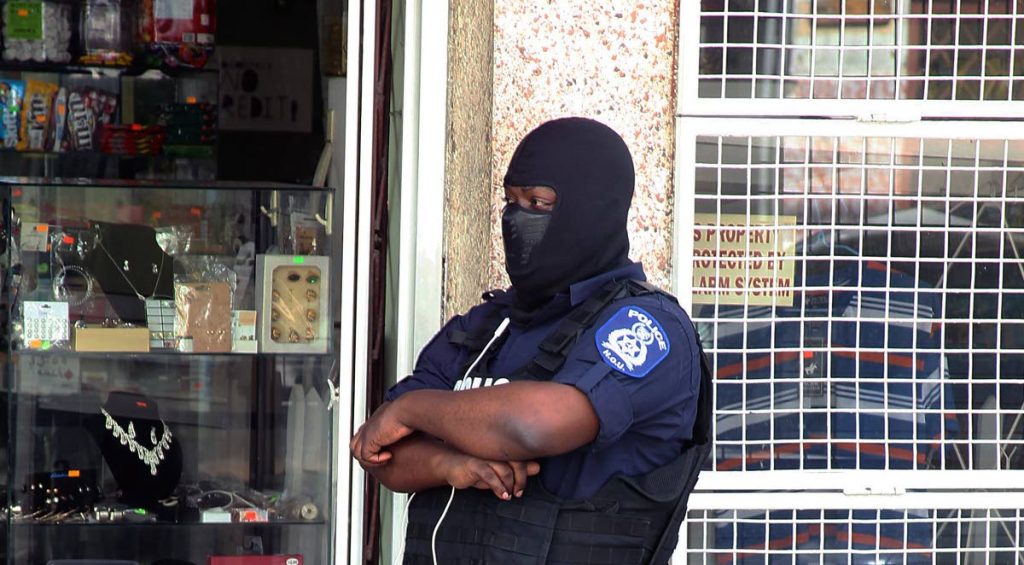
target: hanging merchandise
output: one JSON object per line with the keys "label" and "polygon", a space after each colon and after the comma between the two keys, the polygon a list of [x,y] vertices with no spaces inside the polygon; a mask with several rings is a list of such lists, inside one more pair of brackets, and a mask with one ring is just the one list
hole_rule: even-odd
{"label": "hanging merchandise", "polygon": [[71,22],[72,12],[70,3],[50,0],[36,1],[8,1],[3,5],[2,18],[3,59],[13,61],[53,62],[66,63],[71,61],[70,45],[72,34]]}
{"label": "hanging merchandise", "polygon": [[53,109],[53,100],[58,90],[58,86],[52,83],[32,80],[27,80],[21,113],[20,128],[20,134],[17,146],[18,151],[42,151],[46,149],[46,142],[51,120],[51,113]]}
{"label": "hanging merchandise", "polygon": [[20,121],[21,108],[24,95],[25,83],[19,80],[0,79],[0,147],[15,149],[18,142],[20,129],[19,125]]}
{"label": "hanging merchandise", "polygon": [[113,65],[126,66],[131,64],[133,59],[131,52],[129,17],[120,0],[85,0],[81,13],[81,40],[82,54],[79,62],[89,65]]}
{"label": "hanging merchandise", "polygon": [[201,68],[206,65],[214,49],[216,25],[216,0],[141,0],[137,38],[147,55],[149,64],[154,65],[183,66]]}

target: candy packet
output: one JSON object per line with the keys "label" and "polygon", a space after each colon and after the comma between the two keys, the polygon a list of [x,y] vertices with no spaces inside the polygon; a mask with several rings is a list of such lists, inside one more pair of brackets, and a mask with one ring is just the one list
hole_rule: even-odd
{"label": "candy packet", "polygon": [[58,90],[58,86],[52,83],[33,80],[27,80],[21,112],[20,134],[17,144],[18,151],[42,151],[46,149],[46,141],[50,125],[53,106],[53,99]]}
{"label": "candy packet", "polygon": [[0,147],[16,149],[20,133],[20,119],[22,102],[24,97],[25,83],[19,80],[6,79],[0,78]]}

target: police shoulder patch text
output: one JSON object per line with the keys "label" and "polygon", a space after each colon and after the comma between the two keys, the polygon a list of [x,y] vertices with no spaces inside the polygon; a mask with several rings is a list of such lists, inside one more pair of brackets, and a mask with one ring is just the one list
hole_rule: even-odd
{"label": "police shoulder patch text", "polygon": [[596,331],[595,339],[598,350],[604,362],[619,372],[634,378],[643,378],[667,357],[670,350],[670,344],[661,324],[650,313],[636,306],[624,306]]}

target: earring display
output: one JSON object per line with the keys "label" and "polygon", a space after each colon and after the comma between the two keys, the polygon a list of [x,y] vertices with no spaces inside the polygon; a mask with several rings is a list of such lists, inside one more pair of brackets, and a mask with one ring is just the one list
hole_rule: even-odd
{"label": "earring display", "polygon": [[69,311],[67,302],[26,302],[24,306],[24,329],[23,340],[28,347],[34,349],[45,348],[45,343],[67,343],[70,337],[69,318]]}
{"label": "earring display", "polygon": [[145,302],[146,306],[147,323],[150,333],[150,347],[154,349],[174,349],[177,345],[175,330],[176,309],[174,300],[147,299]]}
{"label": "earring display", "polygon": [[276,353],[321,353],[327,351],[329,324],[329,313],[327,309],[329,258],[316,256],[284,256],[258,255],[257,260],[257,287],[261,302],[259,330],[260,351]]}
{"label": "earring display", "polygon": [[178,283],[175,288],[176,300],[175,299],[176,315],[175,320],[176,334],[179,339],[179,349],[185,352],[204,353],[230,353],[232,344],[231,311],[231,291],[229,283],[223,282]]}
{"label": "earring display", "polygon": [[146,323],[147,314],[145,300],[150,299],[171,299],[174,295],[173,260],[158,244],[154,228],[139,224],[117,224],[94,221],[92,231],[94,245],[87,255],[83,265],[94,278],[122,322],[141,326]]}

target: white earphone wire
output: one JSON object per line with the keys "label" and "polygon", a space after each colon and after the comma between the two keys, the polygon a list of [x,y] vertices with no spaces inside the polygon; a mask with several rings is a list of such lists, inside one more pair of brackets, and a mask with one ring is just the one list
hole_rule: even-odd
{"label": "white earphone wire", "polygon": [[397,565],[404,559],[405,543],[405,531],[407,530],[408,522],[408,515],[412,500],[416,495],[416,493],[411,493],[405,503],[400,526],[403,533],[397,550],[394,555],[392,563],[393,565]]}
{"label": "white earphone wire", "polygon": [[[509,325],[510,319],[504,318],[486,345],[464,374],[464,378],[469,376],[478,363],[498,338],[502,335]],[[438,561],[436,549],[436,538],[442,523],[446,516],[452,504],[456,490],[453,486],[447,503],[434,528],[431,541],[431,546],[433,561],[434,565],[438,565]]]}

